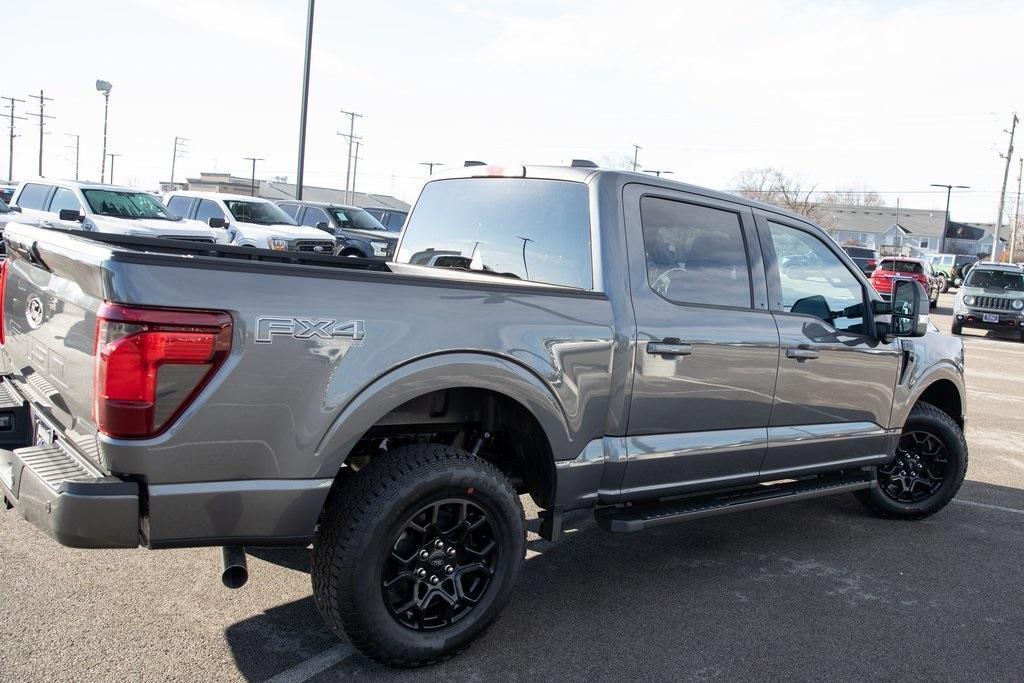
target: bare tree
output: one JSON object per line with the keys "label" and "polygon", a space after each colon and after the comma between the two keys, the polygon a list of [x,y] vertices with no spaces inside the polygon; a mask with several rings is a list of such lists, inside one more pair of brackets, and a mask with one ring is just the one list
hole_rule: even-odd
{"label": "bare tree", "polygon": [[814,199],[815,193],[815,185],[807,188],[800,179],[786,175],[783,171],[772,167],[765,167],[754,169],[749,169],[739,174],[734,181],[735,192],[741,196],[776,205],[805,216],[815,222],[827,227],[829,217],[826,203]]}
{"label": "bare tree", "polygon": [[861,188],[848,188],[825,194],[821,201],[828,204],[841,205],[873,207],[884,206],[884,200],[878,192]]}

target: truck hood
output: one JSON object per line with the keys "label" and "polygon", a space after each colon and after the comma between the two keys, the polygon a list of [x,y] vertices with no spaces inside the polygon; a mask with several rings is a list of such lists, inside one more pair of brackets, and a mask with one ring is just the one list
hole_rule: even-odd
{"label": "truck hood", "polygon": [[217,235],[212,228],[194,225],[182,220],[177,221],[156,219],[129,219],[106,217],[93,214],[87,217],[87,221],[95,225],[100,232],[109,232],[123,234],[131,234],[149,237],[179,236],[216,239]]}
{"label": "truck hood", "polygon": [[275,224],[267,225],[242,222],[233,222],[232,226],[242,237],[250,239],[260,239],[264,240],[270,237],[279,237],[289,239],[307,239],[334,240],[333,235],[325,231],[313,227],[282,224]]}
{"label": "truck hood", "polygon": [[337,235],[340,239],[345,233],[372,241],[377,241],[391,243],[397,243],[398,239],[398,233],[392,233],[388,231],[380,230],[370,230],[354,229],[348,228],[343,231],[338,229]]}

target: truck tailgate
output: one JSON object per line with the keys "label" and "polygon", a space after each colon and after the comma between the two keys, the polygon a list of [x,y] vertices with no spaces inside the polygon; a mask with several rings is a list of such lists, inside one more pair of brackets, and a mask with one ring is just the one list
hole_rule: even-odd
{"label": "truck tailgate", "polygon": [[102,251],[87,244],[73,251],[44,239],[45,230],[20,227],[7,233],[8,254],[3,292],[3,319],[5,338],[2,355],[8,379],[30,400],[35,411],[43,413],[66,431],[86,435],[93,432],[91,413],[93,393],[94,341],[97,311],[102,301]]}

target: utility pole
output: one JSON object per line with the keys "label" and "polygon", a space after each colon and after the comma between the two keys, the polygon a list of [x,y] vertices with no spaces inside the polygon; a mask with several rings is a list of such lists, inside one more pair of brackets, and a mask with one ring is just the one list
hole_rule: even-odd
{"label": "utility pole", "polygon": [[632,164],[633,168],[633,172],[636,172],[639,166],[638,163],[638,153],[641,148],[638,144],[633,144],[634,150],[634,158]]}
{"label": "utility pole", "polygon": [[357,168],[359,157],[359,150],[361,142],[360,143],[361,138],[357,138],[354,144],[355,148],[353,158],[352,182],[351,193],[351,198],[348,205],[355,205],[356,182],[357,176]]}
{"label": "utility pole", "polygon": [[1015,263],[1016,249],[1021,207],[1021,180],[1024,173],[1024,156],[1019,159],[1020,168],[1019,166],[1017,196],[1016,207],[1013,227],[1011,233],[1009,259],[1009,263]]}
{"label": "utility pole", "polygon": [[997,261],[999,252],[999,237],[1001,230],[1002,220],[1005,201],[1005,195],[1008,179],[1009,170],[1013,154],[1013,143],[1016,126],[1020,119],[1015,112],[1013,115],[1011,128],[1009,132],[1010,137],[1007,154],[1001,157],[1006,159],[1004,174],[999,202],[999,206],[996,223],[995,222],[993,245],[991,257],[991,261]]}
{"label": "utility pole", "polygon": [[39,136],[38,176],[43,177],[43,143],[45,131],[45,119],[53,119],[54,117],[49,115],[45,115],[45,103],[53,99],[44,96],[44,92],[41,88],[38,95],[30,95],[28,96],[39,100],[39,112],[34,116],[38,116]]}
{"label": "utility pole", "polygon": [[255,196],[255,176],[256,162],[259,161],[265,160],[264,158],[247,157],[243,158],[252,162],[251,186],[251,190],[250,192],[251,196]]}
{"label": "utility pole", "polygon": [[67,133],[64,134],[75,139],[75,143],[74,147],[75,151],[75,180],[79,180],[79,160],[80,138],[79,134]]}
{"label": "utility pole", "polygon": [[103,137],[101,159],[101,183],[105,183],[105,175],[107,152],[107,138],[109,105],[109,99],[112,86],[110,82],[99,79],[97,79],[95,83],[96,90],[102,94],[105,99],[104,112]]}
{"label": "utility pole", "polygon": [[527,242],[533,242],[536,241],[530,238],[521,236],[517,236],[517,238],[523,241],[522,253],[522,257],[524,268],[525,280],[529,280],[529,275],[526,257]]}
{"label": "utility pole", "polygon": [[116,157],[121,156],[121,153],[108,153],[106,156],[110,158],[110,184],[113,185],[114,183],[114,164]]}
{"label": "utility pole", "polygon": [[13,143],[16,136],[15,131],[15,120],[28,120],[23,116],[17,116],[15,113],[15,103],[20,102],[24,103],[25,100],[5,96],[0,99],[7,100],[8,104],[6,105],[9,110],[7,116],[9,120],[9,160],[7,180],[9,181],[13,180]]}
{"label": "utility pole", "polygon": [[655,177],[660,177],[664,174],[665,175],[670,175],[674,173],[673,171],[663,170],[646,170],[643,172],[657,176]]}
{"label": "utility pole", "polygon": [[349,134],[339,133],[348,140],[348,158],[346,172],[346,182],[345,191],[346,203],[350,205],[352,200],[349,197],[353,147],[353,143],[357,139],[354,135],[354,129],[355,119],[364,115],[352,111],[340,110],[340,113],[350,118],[350,129]]}
{"label": "utility pole", "polygon": [[428,166],[428,175],[432,176],[433,168],[437,166],[443,165],[443,162],[420,162],[419,166],[420,165]]}
{"label": "utility pole", "polygon": [[933,187],[947,188],[947,199],[943,232],[940,238],[939,249],[939,253],[945,253],[945,244],[946,236],[949,230],[950,220],[950,198],[952,189],[970,189],[969,186],[954,185],[946,184],[929,184]]}
{"label": "utility pole", "polygon": [[185,156],[188,150],[187,145],[191,140],[181,137],[175,136],[174,141],[174,145],[170,178],[170,182],[173,186],[176,166],[177,159]]}
{"label": "utility pole", "polygon": [[299,144],[295,199],[302,200],[304,177],[304,162],[308,101],[311,57],[311,49],[313,34],[314,12],[315,0],[308,0],[304,61],[302,96],[300,114]]}

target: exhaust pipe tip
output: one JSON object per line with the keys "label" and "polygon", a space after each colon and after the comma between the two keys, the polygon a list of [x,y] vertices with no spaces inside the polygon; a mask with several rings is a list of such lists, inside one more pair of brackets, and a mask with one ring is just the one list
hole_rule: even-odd
{"label": "exhaust pipe tip", "polygon": [[222,548],[223,569],[221,579],[224,586],[229,589],[240,589],[248,582],[248,573],[247,562],[244,548],[239,546],[226,546]]}

